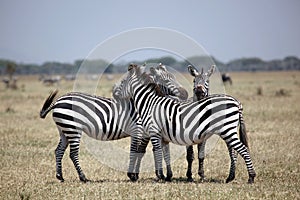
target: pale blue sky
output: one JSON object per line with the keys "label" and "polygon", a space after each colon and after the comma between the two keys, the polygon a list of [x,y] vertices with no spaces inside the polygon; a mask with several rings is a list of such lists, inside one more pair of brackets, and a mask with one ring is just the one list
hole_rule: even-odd
{"label": "pale blue sky", "polygon": [[0,58],[5,58],[27,63],[42,63],[46,61],[72,62],[77,59],[85,58],[96,45],[115,34],[134,28],[151,27],[161,27],[176,30],[185,34],[197,41],[212,55],[224,62],[243,57],[260,57],[265,60],[280,59],[291,54],[300,57],[300,1],[294,0],[279,1],[273,0],[235,1],[236,0],[220,1],[167,1],[157,0],[147,1],[137,0],[117,1],[113,0],[107,1],[62,1],[54,0],[50,1],[28,0],[24,1],[8,0],[0,0]]}

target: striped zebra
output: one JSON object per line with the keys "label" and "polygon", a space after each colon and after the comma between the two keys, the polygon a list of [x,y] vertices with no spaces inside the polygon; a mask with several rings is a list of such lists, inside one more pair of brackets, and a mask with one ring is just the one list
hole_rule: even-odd
{"label": "striped zebra", "polygon": [[[77,92],[74,92],[63,95],[54,101],[58,91],[55,91],[48,96],[40,112],[40,117],[45,118],[48,113],[53,109],[53,119],[58,129],[60,136],[60,140],[55,151],[56,161],[56,178],[63,182],[64,180],[62,172],[62,158],[67,147],[70,145],[70,157],[78,173],[80,180],[84,182],[88,181],[80,166],[78,158],[79,148],[82,132],[85,132],[88,136],[98,140],[102,140],[106,141],[111,140],[115,140],[127,137],[131,135],[132,137],[130,151],[130,161],[127,176],[133,181],[138,180],[138,172],[136,172],[135,166],[139,165],[141,157],[145,152],[145,148],[138,145],[141,143],[147,144],[149,140],[149,136],[145,137],[139,115],[135,111],[133,100],[131,99],[126,100],[101,97]],[[179,90],[175,90],[174,95],[181,95]],[[171,90],[167,90],[171,95]]]}
{"label": "striped zebra", "polygon": [[151,75],[153,76],[155,84],[156,83],[164,84],[162,85],[165,87],[160,87],[161,91],[162,90],[166,89],[170,91],[163,91],[164,94],[169,94],[171,93],[173,95],[168,95],[166,96],[175,100],[182,101],[186,101],[188,98],[188,93],[179,83],[176,79],[176,77],[166,69],[166,66],[161,63],[155,68],[153,67],[150,68]]}
{"label": "striped zebra", "polygon": [[[205,73],[203,71],[203,67],[200,73],[196,68],[189,64],[188,69],[189,73],[194,77],[193,84],[193,101],[195,102],[200,100],[208,96],[209,94],[209,79],[210,77],[213,73],[215,69],[215,65],[212,65],[210,69]],[[203,167],[205,155],[205,146],[206,142],[204,139],[202,142],[197,145],[198,153],[198,159],[199,163],[198,170],[198,175],[200,176],[201,180],[204,180],[205,176],[204,175],[204,169]],[[193,181],[192,174],[192,165],[194,158],[193,144],[189,146],[188,145],[186,150],[187,152],[186,157],[188,164],[188,168],[186,173],[187,179],[190,183],[191,182]]]}
{"label": "striped zebra", "polygon": [[[167,70],[165,66],[160,63],[157,67],[150,67],[150,77],[142,70],[138,72],[142,73],[139,75],[142,77],[150,78],[152,82],[158,83],[157,85],[160,95],[164,96],[167,98],[173,99],[178,101],[182,101],[187,100],[188,96],[188,92],[179,84],[174,75]],[[150,139],[150,137],[146,137],[146,139],[143,138],[140,142],[138,147],[139,151],[144,153],[142,154],[140,153],[132,159],[137,159],[135,163],[135,171],[138,175],[141,160],[145,152]],[[166,181],[171,181],[172,176],[172,172],[170,163],[170,159],[169,144],[167,143],[163,143],[163,149],[162,147],[165,162],[167,169],[167,174]],[[115,99],[119,99],[121,88],[120,89],[121,84],[120,84],[113,88],[113,95]]]}
{"label": "striped zebra", "polygon": [[[121,98],[133,98],[135,106],[141,118],[144,129],[150,134],[150,139],[153,147],[155,166],[155,172],[158,179],[164,179],[162,164],[162,150],[161,146],[162,142],[172,142],[181,145],[191,145],[198,144],[207,139],[213,134],[219,135],[226,143],[229,149],[231,159],[233,159],[233,150],[236,150],[243,158],[246,164],[249,176],[248,183],[253,183],[256,175],[248,149],[247,138],[243,137],[240,140],[237,133],[238,125],[240,123],[240,136],[245,136],[245,133],[241,133],[244,129],[242,128],[243,124],[242,107],[239,101],[228,95],[212,95],[195,102],[180,102],[161,96],[157,85],[151,81],[151,79],[140,76],[140,68],[135,65],[129,65],[127,76],[122,80],[119,94]],[[225,182],[231,182],[234,178],[231,173]]]}

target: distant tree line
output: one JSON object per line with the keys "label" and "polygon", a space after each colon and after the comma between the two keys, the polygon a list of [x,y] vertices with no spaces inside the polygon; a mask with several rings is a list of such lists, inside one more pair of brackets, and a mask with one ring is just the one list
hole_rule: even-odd
{"label": "distant tree line", "polygon": [[191,57],[184,61],[180,61],[170,56],[165,57],[149,59],[142,61],[136,61],[116,63],[109,63],[103,60],[77,60],[73,63],[50,62],[46,62],[40,65],[36,64],[29,64],[17,63],[10,60],[0,59],[0,75],[11,75],[12,73],[19,75],[31,75],[38,74],[40,75],[45,74],[49,75],[54,74],[60,74],[64,75],[71,74],[76,74],[82,64],[83,64],[90,74],[98,73],[102,70],[105,73],[122,73],[126,72],[128,64],[133,62],[138,64],[149,63],[162,63],[173,68],[178,71],[186,72],[188,64],[192,64],[199,68],[204,66],[207,67],[214,63],[215,63],[221,72],[240,71],[264,71],[287,70],[300,70],[300,59],[292,55],[281,60],[277,60],[265,61],[259,58],[242,58],[233,60],[227,63],[223,63],[212,57],[205,56]]}

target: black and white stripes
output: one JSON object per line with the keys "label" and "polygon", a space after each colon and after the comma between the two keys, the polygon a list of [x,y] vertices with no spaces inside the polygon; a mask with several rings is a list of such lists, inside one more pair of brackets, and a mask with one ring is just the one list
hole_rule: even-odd
{"label": "black and white stripes", "polygon": [[[61,160],[68,145],[70,145],[70,157],[78,173],[80,180],[86,182],[87,180],[80,166],[78,158],[79,147],[82,134],[82,132],[86,133],[89,137],[99,140],[107,141],[111,140],[115,140],[130,136],[132,137],[131,142],[128,175],[132,181],[136,181],[138,178],[139,169],[141,160],[146,150],[147,145],[150,139],[149,135],[145,134],[141,123],[140,116],[136,111],[133,99],[114,99],[90,95],[88,94],[75,92],[66,94],[53,101],[58,92],[56,91],[49,95],[49,96],[40,112],[40,117],[45,118],[48,112],[53,110],[53,119],[57,127],[60,134],[60,141],[55,151],[56,159],[56,176],[59,180],[64,181],[62,173],[62,165]],[[182,96],[181,92],[186,90],[181,88],[179,92],[178,87],[164,88],[168,86],[163,82],[164,78],[159,82],[160,88],[164,89],[162,95],[175,95]],[[166,159],[168,174],[172,177],[172,172],[170,166],[168,148],[166,148]],[[117,97],[118,85],[116,85],[114,91],[113,96]],[[173,86],[176,83],[173,83],[169,86]]]}
{"label": "black and white stripes", "polygon": [[[255,173],[247,146],[247,143],[243,143],[237,136],[238,126],[242,119],[242,111],[241,104],[233,97],[226,95],[212,95],[201,100],[191,103],[187,102],[183,103],[174,100],[159,96],[154,85],[144,81],[139,74],[139,67],[131,64],[128,69],[129,71],[127,77],[122,81],[121,88],[121,96],[124,98],[132,97],[137,111],[141,116],[143,126],[146,132],[150,134],[153,147],[156,170],[156,174],[159,179],[165,178],[162,171],[162,152],[161,145],[162,141],[167,142],[172,142],[181,145],[191,145],[200,143],[208,138],[213,134],[218,134],[226,143],[230,150],[235,150],[244,158],[248,170],[249,178],[248,183],[254,183]],[[234,175],[227,177],[227,182],[233,180]],[[230,151],[230,157],[234,160],[233,151]],[[142,101],[148,106],[142,106]]]}
{"label": "black and white stripes", "polygon": [[[131,143],[128,173],[129,178],[134,181],[138,179],[139,166],[147,145],[150,139],[153,146],[155,169],[158,179],[171,180],[172,174],[170,162],[169,142],[184,146],[204,143],[199,148],[204,148],[205,141],[214,134],[218,135],[226,142],[231,160],[230,172],[226,182],[232,181],[235,177],[236,151],[242,156],[246,164],[249,176],[248,182],[253,184],[256,174],[250,156],[241,103],[233,97],[226,95],[213,95],[207,96],[209,91],[208,80],[201,86],[194,86],[194,102],[183,101],[187,99],[187,92],[178,84],[173,76],[161,65],[156,68],[151,68],[152,77],[143,72],[139,66],[131,64],[127,75],[113,90],[113,98],[100,97],[87,94],[74,92],[63,95],[56,100],[57,91],[49,95],[40,113],[40,118],[45,118],[48,112],[53,110],[53,118],[60,134],[60,141],[55,151],[56,159],[56,176],[59,180],[64,181],[62,171],[62,158],[66,149],[70,144],[70,157],[78,173],[80,180],[86,182],[87,180],[79,164],[78,156],[80,141],[83,132],[92,138],[99,140],[115,140],[130,136],[132,137]],[[167,165],[167,175],[165,179],[162,169],[162,161],[164,157]],[[175,95],[175,98],[167,95]],[[240,138],[238,136],[238,126]]]}
{"label": "black and white stripes", "polygon": [[[49,111],[53,109],[53,119],[56,124],[60,134],[60,141],[56,149],[56,160],[57,170],[56,175],[59,180],[63,181],[61,160],[67,146],[70,145],[70,157],[73,162],[81,181],[87,181],[83,172],[79,164],[78,158],[79,146],[82,132],[93,138],[100,140],[114,140],[128,137],[131,133],[138,141],[142,136],[142,128],[138,121],[138,116],[133,106],[133,103],[125,100],[119,101],[107,98],[94,96],[82,93],[69,93],[62,96],[52,103],[53,99],[57,92],[55,92],[49,96],[45,103],[50,107],[45,106],[41,111],[40,115],[43,119]],[[132,146],[138,142],[133,140]]]}
{"label": "black and white stripes", "polygon": [[[210,76],[214,73],[215,67],[213,64],[211,67],[205,74],[203,71],[203,67],[201,72],[199,72],[196,68],[189,64],[188,69],[189,73],[194,77],[193,84],[194,82],[193,89],[193,101],[198,101],[209,95],[209,80]],[[198,153],[198,162],[199,160],[198,175],[200,176],[201,180],[204,180],[204,169],[203,164],[204,166],[205,150],[206,140],[203,140],[202,142],[197,145]],[[192,165],[194,158],[193,144],[192,146],[187,146],[187,154],[186,158],[188,163],[188,168],[186,174],[187,177],[189,182],[193,182],[192,173]]]}

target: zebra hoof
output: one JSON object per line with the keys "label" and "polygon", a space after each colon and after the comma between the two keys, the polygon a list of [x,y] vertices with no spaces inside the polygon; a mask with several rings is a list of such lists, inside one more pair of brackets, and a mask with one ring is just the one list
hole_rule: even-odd
{"label": "zebra hoof", "polygon": [[61,174],[56,174],[56,178],[62,182],[64,182],[64,180]]}
{"label": "zebra hoof", "polygon": [[168,175],[165,179],[165,181],[170,182],[172,182],[172,175],[170,178]]}
{"label": "zebra hoof", "polygon": [[235,176],[230,176],[226,179],[226,183],[228,183],[234,180],[235,178]]}
{"label": "zebra hoof", "polygon": [[129,173],[128,171],[127,175],[130,179],[132,182],[136,182],[137,181],[139,177],[138,173]]}
{"label": "zebra hoof", "polygon": [[170,182],[172,181],[173,174],[171,170],[169,171],[171,172],[167,172],[167,176],[165,180],[165,181]]}
{"label": "zebra hoof", "polygon": [[188,177],[187,180],[187,182],[194,182],[193,178],[192,177]]}
{"label": "zebra hoof", "polygon": [[163,175],[163,171],[161,170],[156,170],[157,182],[161,180],[165,181],[163,180],[165,180],[165,176]]}
{"label": "zebra hoof", "polygon": [[202,181],[205,180],[204,171],[199,171],[198,174],[200,177],[201,182]]}
{"label": "zebra hoof", "polygon": [[253,184],[254,182],[254,178],[251,179],[250,177],[248,180],[248,184]]}
{"label": "zebra hoof", "polygon": [[85,176],[86,175],[83,175],[79,177],[81,182],[84,182],[85,183],[89,181]]}
{"label": "zebra hoof", "polygon": [[253,184],[254,182],[255,175],[250,175],[248,180],[248,184]]}

